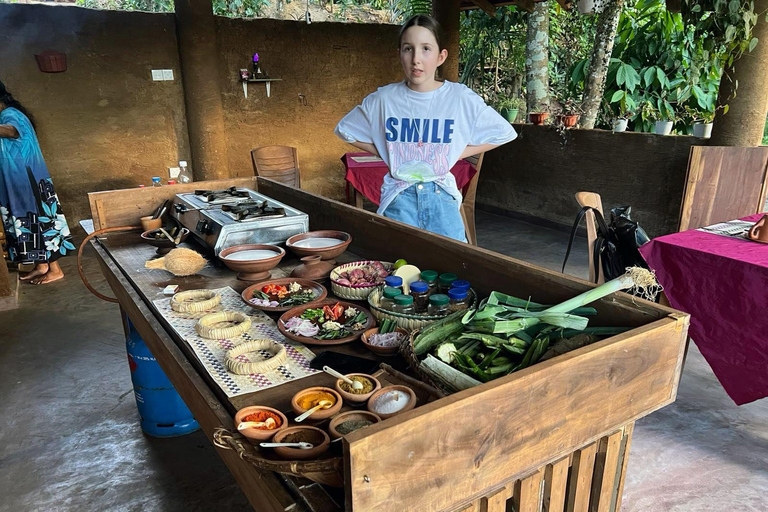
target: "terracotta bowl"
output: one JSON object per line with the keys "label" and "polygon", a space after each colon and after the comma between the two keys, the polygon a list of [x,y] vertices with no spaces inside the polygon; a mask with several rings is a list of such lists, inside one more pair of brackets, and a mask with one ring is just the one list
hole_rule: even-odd
{"label": "terracotta bowl", "polygon": [[336,391],[342,396],[345,401],[355,404],[361,404],[368,400],[373,394],[375,392],[382,388],[379,381],[371,375],[362,373],[352,373],[346,375],[347,377],[358,376],[363,377],[373,382],[373,388],[370,393],[362,394],[356,394],[345,391],[341,388],[342,381],[341,379],[337,379],[335,386]]}
{"label": "terracotta bowl", "polygon": [[[337,257],[346,251],[352,240],[351,235],[345,232],[333,230],[320,230],[295,235],[289,238],[286,242],[286,246],[299,257],[320,255],[322,260],[331,260]],[[296,242],[313,238],[333,238],[341,240],[341,243],[330,247],[314,248],[295,246]]]}
{"label": "terracotta bowl", "polygon": [[529,121],[535,125],[543,125],[545,121],[549,116],[549,113],[545,112],[533,112],[529,114]]}
{"label": "terracotta bowl", "polygon": [[[383,419],[386,419],[401,413],[411,410],[416,406],[417,398],[413,390],[406,386],[398,385],[391,385],[383,388],[373,394],[369,399],[367,407],[368,411],[378,415]],[[385,413],[377,412],[374,408],[377,399],[386,393],[397,390],[404,392],[409,395],[409,402],[404,408],[396,412],[387,414]]]}
{"label": "terracotta bowl", "polygon": [[[361,337],[361,340],[365,347],[375,354],[386,357],[397,355],[399,351],[400,346],[390,347],[382,347],[371,345],[368,340],[373,335],[379,333],[379,328],[376,327],[371,329],[366,330]],[[404,340],[407,340],[409,333],[405,328],[396,328],[395,332],[401,333],[405,336]]]}
{"label": "terracotta bowl", "polygon": [[[228,268],[239,273],[237,277],[239,280],[255,282],[271,278],[270,270],[277,266],[286,253],[281,247],[264,244],[244,244],[231,247],[224,250],[219,253],[219,258]],[[275,253],[274,257],[252,260],[233,260],[227,257],[238,252],[247,250],[268,250]]]}
{"label": "terracotta bowl", "polygon": [[338,392],[333,389],[326,387],[311,387],[300,391],[294,395],[291,401],[291,405],[294,412],[297,416],[302,414],[307,411],[298,405],[298,399],[305,394],[322,391],[332,394],[336,397],[336,402],[331,408],[318,410],[304,421],[316,421],[326,419],[338,413],[343,405],[343,398]]}
{"label": "terracotta bowl", "polygon": [[272,448],[277,456],[285,460],[304,460],[315,459],[327,451],[330,445],[330,438],[324,431],[318,428],[309,426],[295,426],[281,430],[274,435],[272,442],[282,442],[289,434],[301,431],[310,431],[319,437],[322,437],[323,441],[316,445],[311,449],[306,450],[297,448],[287,447],[278,447]]}
{"label": "terracotta bowl", "polygon": [[340,434],[336,429],[337,426],[346,421],[353,420],[365,420],[370,421],[374,424],[382,421],[381,417],[377,414],[365,411],[350,411],[338,415],[331,420],[328,429],[331,439],[337,439],[343,437],[347,434]]}
{"label": "terracotta bowl", "polygon": [[270,439],[278,432],[288,427],[288,418],[281,412],[272,408],[264,406],[248,406],[238,411],[234,417],[235,429],[244,420],[242,419],[250,414],[262,411],[268,411],[280,417],[281,421],[280,426],[275,429],[269,430],[265,430],[250,428],[239,432],[254,444],[266,441]]}
{"label": "terracotta bowl", "polygon": [[[169,252],[178,245],[160,233],[158,229],[152,229],[142,233],[141,235],[142,241],[157,248],[157,254],[165,254]],[[189,232],[187,229],[180,238],[180,243],[187,239]],[[155,238],[154,235],[159,233],[161,234],[161,238]]]}

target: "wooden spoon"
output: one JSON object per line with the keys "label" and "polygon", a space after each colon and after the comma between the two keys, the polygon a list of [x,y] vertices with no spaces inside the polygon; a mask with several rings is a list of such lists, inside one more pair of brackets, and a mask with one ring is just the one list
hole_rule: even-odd
{"label": "wooden spoon", "polygon": [[299,423],[303,421],[315,412],[321,409],[327,409],[331,408],[334,404],[331,400],[320,400],[316,406],[308,410],[301,415],[295,419],[295,422]]}
{"label": "wooden spoon", "polygon": [[363,385],[361,382],[352,380],[328,366],[324,366],[322,370],[331,375],[340,379],[346,383],[352,386],[353,389],[358,390],[363,390]]}

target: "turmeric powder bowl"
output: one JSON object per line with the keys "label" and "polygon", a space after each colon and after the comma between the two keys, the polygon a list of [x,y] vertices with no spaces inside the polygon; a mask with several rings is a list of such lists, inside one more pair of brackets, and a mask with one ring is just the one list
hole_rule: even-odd
{"label": "turmeric powder bowl", "polygon": [[294,395],[291,401],[291,405],[294,412],[297,416],[302,414],[313,407],[317,405],[320,400],[329,400],[333,402],[333,405],[327,409],[320,409],[313,413],[307,420],[311,422],[329,418],[339,412],[343,404],[342,396],[336,390],[326,387],[311,387],[300,391]]}
{"label": "turmeric powder bowl", "polygon": [[360,381],[364,387],[359,393],[352,391],[352,387],[341,379],[336,379],[335,388],[346,402],[353,404],[361,404],[367,401],[373,393],[381,389],[381,384],[377,379],[370,375],[361,373],[346,374],[347,378]]}
{"label": "turmeric powder bowl", "polygon": [[264,406],[249,406],[241,409],[236,413],[234,420],[236,429],[241,422],[248,421],[260,421],[270,417],[277,417],[279,421],[275,420],[278,425],[273,429],[247,428],[239,432],[248,439],[251,443],[255,444],[266,441],[272,438],[274,434],[288,427],[288,421],[286,416],[281,412],[275,409]]}

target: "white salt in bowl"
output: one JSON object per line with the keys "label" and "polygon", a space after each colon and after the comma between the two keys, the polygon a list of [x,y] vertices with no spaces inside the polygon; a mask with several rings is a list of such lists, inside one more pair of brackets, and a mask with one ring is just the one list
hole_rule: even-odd
{"label": "white salt in bowl", "polygon": [[[382,420],[413,409],[416,405],[417,401],[417,397],[412,389],[406,386],[400,385],[394,385],[390,386],[384,387],[377,391],[368,399],[367,410],[377,415],[382,418]],[[404,407],[396,411],[389,413],[382,412],[376,406],[383,407],[383,403],[377,403],[383,396],[386,401],[386,395],[395,391],[399,391],[405,393],[406,397],[400,398],[409,400]]]}

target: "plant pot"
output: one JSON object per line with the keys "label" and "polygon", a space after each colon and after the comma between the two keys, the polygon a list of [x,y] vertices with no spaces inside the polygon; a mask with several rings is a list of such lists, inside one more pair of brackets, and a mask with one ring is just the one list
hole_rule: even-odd
{"label": "plant pot", "polygon": [[656,134],[664,135],[668,135],[672,132],[673,122],[671,121],[656,121],[655,126],[655,130],[654,130]]}
{"label": "plant pot", "polygon": [[505,118],[508,122],[513,123],[515,122],[519,113],[519,109],[502,109],[502,113]]}
{"label": "plant pot", "polygon": [[545,112],[533,112],[529,114],[529,119],[532,124],[537,125],[543,125],[545,121],[549,116],[549,113]]}
{"label": "plant pot", "polygon": [[627,128],[628,123],[628,119],[617,119],[613,120],[613,131],[616,132],[625,132]]}
{"label": "plant pot", "polygon": [[577,6],[579,13],[584,14],[591,14],[595,12],[595,0],[579,0]]}
{"label": "plant pot", "polygon": [[693,136],[699,138],[710,138],[713,125],[713,123],[697,122],[693,124]]}
{"label": "plant pot", "polygon": [[35,55],[40,71],[48,73],[57,73],[66,71],[67,67],[66,54],[50,50],[47,50]]}
{"label": "plant pot", "polygon": [[571,128],[575,126],[578,122],[580,115],[576,114],[570,114],[566,115],[560,115],[557,117],[558,123],[565,128]]}

